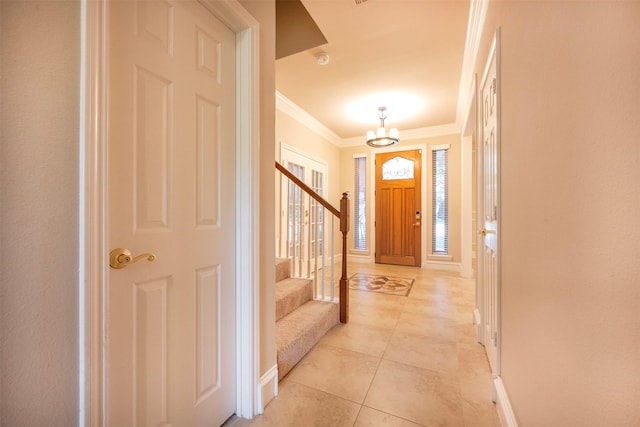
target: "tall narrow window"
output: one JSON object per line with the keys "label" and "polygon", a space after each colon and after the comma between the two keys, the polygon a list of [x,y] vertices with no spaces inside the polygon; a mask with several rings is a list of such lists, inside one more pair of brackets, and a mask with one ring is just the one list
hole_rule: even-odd
{"label": "tall narrow window", "polygon": [[437,255],[448,255],[448,154],[448,145],[446,148],[438,147],[433,147],[432,152],[432,236],[432,254]]}
{"label": "tall narrow window", "polygon": [[367,233],[366,222],[366,157],[356,157],[354,160],[354,221],[354,249],[364,251],[367,249],[366,233]]}

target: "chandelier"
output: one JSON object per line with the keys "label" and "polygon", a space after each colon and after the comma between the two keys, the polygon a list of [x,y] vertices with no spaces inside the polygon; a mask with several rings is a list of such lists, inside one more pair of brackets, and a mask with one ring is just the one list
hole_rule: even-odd
{"label": "chandelier", "polygon": [[380,112],[380,119],[381,123],[379,127],[376,132],[372,131],[368,131],[366,136],[367,140],[367,145],[374,147],[384,147],[393,145],[399,142],[399,134],[397,128],[390,128],[388,136],[384,125],[386,107],[383,106],[378,108]]}

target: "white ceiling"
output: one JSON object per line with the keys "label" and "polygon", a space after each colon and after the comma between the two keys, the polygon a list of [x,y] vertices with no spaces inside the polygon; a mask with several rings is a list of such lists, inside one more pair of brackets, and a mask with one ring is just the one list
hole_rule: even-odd
{"label": "white ceiling", "polygon": [[[328,41],[326,44],[276,60],[276,90],[341,138],[363,137],[367,130],[380,126],[378,107],[387,106],[385,127],[398,127],[402,131],[456,123],[456,112],[465,45],[469,7],[469,0],[368,0],[358,5],[355,0],[301,0]],[[329,54],[329,64],[318,65],[316,55],[321,52]]]}

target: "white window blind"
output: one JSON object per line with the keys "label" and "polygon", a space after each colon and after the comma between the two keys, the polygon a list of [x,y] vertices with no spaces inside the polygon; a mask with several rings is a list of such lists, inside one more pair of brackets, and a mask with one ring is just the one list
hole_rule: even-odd
{"label": "white window blind", "polygon": [[366,157],[356,157],[354,160],[354,190],[355,194],[354,207],[354,249],[365,251],[367,247],[366,234]]}
{"label": "white window blind", "polygon": [[448,152],[449,148],[438,148],[434,147],[432,151],[432,216],[432,253],[436,255],[448,255]]}

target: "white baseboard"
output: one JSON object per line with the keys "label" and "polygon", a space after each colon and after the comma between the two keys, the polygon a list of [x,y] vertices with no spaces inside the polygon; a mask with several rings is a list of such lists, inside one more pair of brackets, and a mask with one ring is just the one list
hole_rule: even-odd
{"label": "white baseboard", "polygon": [[264,413],[264,409],[269,402],[278,395],[278,372],[277,365],[273,365],[260,379],[257,402],[257,413],[260,414]]}
{"label": "white baseboard", "polygon": [[516,419],[509,401],[507,393],[501,378],[498,376],[493,379],[494,390],[496,405],[496,409],[501,422],[501,425],[507,427],[517,427],[518,425]]}
{"label": "white baseboard", "polygon": [[456,263],[439,261],[423,260],[423,268],[427,269],[442,270],[460,272],[461,268],[461,263]]}
{"label": "white baseboard", "polygon": [[348,254],[347,257],[347,261],[349,262],[362,263],[372,263],[373,261],[372,257],[369,255],[364,255]]}

